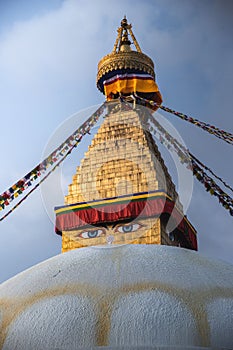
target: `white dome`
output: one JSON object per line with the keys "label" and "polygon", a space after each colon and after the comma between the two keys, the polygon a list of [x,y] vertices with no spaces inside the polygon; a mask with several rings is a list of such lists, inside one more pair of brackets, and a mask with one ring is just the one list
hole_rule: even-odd
{"label": "white dome", "polygon": [[154,245],[126,245],[120,246],[82,248],[59,255],[33,267],[0,285],[0,349],[9,350],[35,350],[54,349],[75,350],[80,347],[106,346],[110,348],[147,348],[161,346],[175,348],[210,347],[233,348],[233,266],[206,258],[195,252],[186,249]]}

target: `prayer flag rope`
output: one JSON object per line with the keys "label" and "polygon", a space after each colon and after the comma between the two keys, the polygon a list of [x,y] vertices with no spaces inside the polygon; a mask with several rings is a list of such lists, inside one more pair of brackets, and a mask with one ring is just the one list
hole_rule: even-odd
{"label": "prayer flag rope", "polygon": [[197,126],[219,138],[223,140],[229,144],[233,144],[233,134],[230,133],[220,129],[214,126],[198,120],[192,117],[191,117],[179,112],[177,112],[167,107],[160,105],[159,108],[167,112],[175,115],[182,119],[187,121]]}
{"label": "prayer flag rope", "polygon": [[[216,196],[225,209],[229,210],[230,215],[233,216],[233,200],[227,193],[223,191],[217,183],[208,175],[206,173],[204,169],[208,171],[213,175],[227,187],[232,190],[232,188],[228,185],[218,176],[209,168],[206,166],[190,153],[179,141],[169,134],[153,116],[149,111],[145,109],[145,110],[140,112],[141,116],[142,124],[144,123],[151,133],[156,138],[169,149],[176,152],[182,164],[185,163],[187,168],[188,169],[193,171],[193,175],[197,178],[197,180],[203,184],[207,192],[208,192],[212,195]],[[128,106],[130,105],[127,100],[123,98],[126,102],[125,102]],[[130,109],[133,109],[132,104]]]}
{"label": "prayer flag rope", "polygon": [[[205,165],[199,160],[187,149],[176,139],[169,134],[153,116],[150,116],[150,120],[152,124],[152,125],[149,126],[150,131],[151,129],[155,134],[157,129],[160,132],[159,137],[159,141],[163,144],[166,142],[166,147],[169,149],[173,146],[174,149],[175,147],[175,151],[179,152],[180,159],[183,163],[185,158],[187,162],[193,160],[210,173],[217,179],[227,188],[231,190],[233,193],[233,188],[229,185],[221,178],[213,172],[210,168]],[[153,124],[155,127],[154,129],[152,126]],[[166,139],[165,141],[164,137],[164,135]]]}
{"label": "prayer flag rope", "polygon": [[178,142],[178,140],[171,136],[161,125],[158,121],[156,121],[152,116],[147,120],[151,123],[148,123],[148,128],[151,134],[158,139],[160,143],[166,146],[168,150],[174,151],[178,156],[182,164],[185,163],[189,169],[192,169],[191,162],[191,158],[189,152],[183,145]]}
{"label": "prayer flag rope", "polygon": [[66,152],[69,154],[69,151],[80,142],[85,134],[90,133],[90,130],[97,121],[102,114],[105,108],[106,102],[100,106],[100,108],[91,115],[87,120],[54,151],[45,159],[32,170],[22,178],[0,195],[0,210],[5,209],[11,202],[25,191],[28,187],[32,185],[32,182],[38,179],[42,174],[46,173],[47,169],[53,165],[57,162],[63,157]]}
{"label": "prayer flag rope", "polygon": [[219,187],[213,179],[205,173],[203,169],[201,169],[195,161],[192,161],[193,165],[193,174],[197,179],[197,180],[203,184],[207,192],[217,197],[219,201],[225,209],[229,210],[230,215],[233,216],[233,199]]}
{"label": "prayer flag rope", "polygon": [[182,119],[191,123],[199,127],[213,135],[221,139],[229,144],[233,145],[233,134],[230,133],[220,129],[214,126],[198,120],[194,118],[180,112],[178,112],[165,106],[156,104],[156,102],[145,99],[135,94],[138,103],[140,103],[145,106],[151,109],[151,108],[156,107],[161,109],[167,112],[177,116]]}
{"label": "prayer flag rope", "polygon": [[[42,162],[20,180],[12,186],[0,196],[0,210],[5,208],[13,200],[19,196],[27,188],[31,186],[32,182],[46,172],[47,168],[58,162],[17,204],[0,219],[0,222],[11,213],[51,174],[77,145],[85,134],[90,132],[91,127],[96,123],[102,114],[105,107],[105,102],[88,120]],[[147,125],[151,133],[159,135],[159,141],[167,146],[167,148],[176,152],[182,163],[186,163],[187,168],[193,171],[193,175],[202,183],[207,191],[218,198],[220,202],[230,213],[233,217],[233,199],[219,187],[216,183],[203,169],[207,170],[226,186],[228,188],[232,190],[232,188],[228,185],[209,168],[202,163],[195,157],[181,144],[166,131],[153,117],[150,112],[149,114],[148,121],[152,122]],[[233,141],[233,135],[222,131],[225,135],[227,134]],[[147,100],[143,99],[144,105]],[[220,129],[214,127],[216,131]]]}
{"label": "prayer flag rope", "polygon": [[[219,201],[225,209],[229,210],[230,215],[233,216],[233,200],[227,193],[223,191],[220,187],[204,170],[204,169],[208,171],[226,187],[232,191],[232,187],[228,185],[225,181],[214,173],[210,168],[206,166],[201,162],[194,156],[182,145],[174,138],[153,118],[152,114],[148,112],[148,121],[151,121],[152,125],[148,124],[149,131],[154,133],[154,137],[158,132],[159,137],[157,137],[161,143],[166,145],[167,148],[172,150],[176,152],[181,162],[182,163],[186,163],[187,168],[193,171],[193,175],[197,178],[197,180],[203,184],[207,192],[217,197]],[[137,104],[140,99],[142,102],[141,104],[149,108],[148,103],[154,104],[154,101],[150,101],[143,99],[138,96],[134,96],[137,101]],[[229,135],[229,140],[233,140],[233,135],[229,133],[223,131],[212,126],[210,127],[220,131],[225,135]],[[124,97],[120,96],[123,100],[128,101]],[[152,127],[153,123],[155,128]]]}
{"label": "prayer flag rope", "polygon": [[233,188],[229,185],[221,178],[215,174],[212,170],[197,159],[194,155],[189,152],[189,154],[194,161],[195,159],[195,162],[199,164],[199,165],[210,173],[217,179],[221,182],[222,182],[225,187],[229,189],[233,192]]}
{"label": "prayer flag rope", "polygon": [[48,177],[52,172],[56,170],[56,169],[65,159],[72,151],[77,145],[79,142],[80,141],[76,141],[76,143],[72,145],[71,149],[68,150],[68,151],[62,159],[60,159],[58,163],[42,178],[27,194],[13,207],[3,216],[0,218],[0,222],[1,221],[7,217],[9,215],[22,203],[28,198],[30,194],[36,190]]}
{"label": "prayer flag rope", "polygon": [[[218,180],[227,188],[231,190],[233,193],[233,188],[229,185],[220,177],[213,172],[210,168],[205,165],[199,160],[187,149],[176,139],[170,135],[152,115],[150,113],[150,120],[155,127],[161,132],[160,137],[160,142],[164,143],[165,141],[163,136],[170,142],[170,146],[171,148],[171,144],[179,154],[181,162],[185,162],[183,161],[186,160],[186,162],[191,161],[191,160],[198,164],[204,169],[208,171],[211,174]],[[167,143],[167,147],[169,148],[169,143]],[[153,131],[156,132],[156,130]]]}
{"label": "prayer flag rope", "polygon": [[204,169],[208,171],[228,188],[233,191],[232,187],[231,187],[223,180],[213,172],[210,168],[206,166],[201,162],[191,153],[172,136],[155,120],[151,114],[149,114],[149,120],[152,124],[148,124],[149,129],[152,134],[156,138],[169,149],[176,152],[181,162],[181,163],[185,163],[188,169],[193,171],[193,174],[199,182],[203,184],[207,192],[208,192],[212,195],[216,196],[221,204],[225,209],[229,210],[230,215],[233,216],[233,200],[227,193],[223,191],[217,183],[204,171]]}

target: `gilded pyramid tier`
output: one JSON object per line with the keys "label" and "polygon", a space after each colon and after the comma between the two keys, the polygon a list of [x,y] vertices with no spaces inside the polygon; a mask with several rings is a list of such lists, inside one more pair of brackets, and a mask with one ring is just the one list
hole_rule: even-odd
{"label": "gilded pyramid tier", "polygon": [[[76,173],[73,177],[73,181],[69,188],[68,194],[65,198],[65,204],[73,204],[79,202],[97,200],[136,193],[152,191],[162,189],[175,201],[178,197],[173,183],[167,169],[155,143],[150,133],[143,125],[139,115],[135,110],[129,111],[120,111],[116,113],[111,113],[105,118],[103,123],[94,137],[90,146],[79,166]],[[182,211],[180,202],[179,206]]]}
{"label": "gilded pyramid tier", "polygon": [[[159,151],[150,133],[146,127],[147,114],[141,108],[131,109],[127,104],[120,102],[108,102],[109,111],[98,131],[94,136],[90,145],[68,188],[68,194],[65,198],[65,206],[56,208],[57,225],[62,233],[62,252],[90,245],[102,245],[112,241],[116,244],[128,243],[135,244],[162,244],[188,247],[195,250],[196,242],[195,231],[183,214],[183,210],[173,183]],[[172,222],[176,222],[175,230],[170,236],[166,228],[171,216]],[[186,231],[186,237],[181,234]]]}

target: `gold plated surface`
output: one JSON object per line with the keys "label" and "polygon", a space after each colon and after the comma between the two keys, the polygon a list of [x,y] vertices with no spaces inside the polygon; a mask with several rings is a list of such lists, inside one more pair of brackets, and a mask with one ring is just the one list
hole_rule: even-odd
{"label": "gold plated surface", "polygon": [[[117,37],[112,53],[108,54],[101,59],[98,65],[97,82],[98,87],[98,81],[107,73],[111,71],[122,69],[133,69],[142,71],[151,75],[155,80],[154,63],[146,54],[142,53],[141,49],[133,33],[132,29],[132,25],[127,23],[127,19],[125,17],[121,22],[121,27],[119,27],[117,31],[118,33]],[[131,50],[131,44],[134,44],[136,50]],[[129,39],[130,36],[132,39],[132,43]]]}
{"label": "gold plated surface", "polygon": [[129,68],[130,69],[138,69],[151,75],[155,79],[154,66],[153,61],[149,57],[143,53],[140,53],[136,51],[131,51],[127,52],[123,52],[111,53],[103,57],[99,62],[98,66],[97,83],[100,78],[110,71]]}
{"label": "gold plated surface", "polygon": [[[178,196],[173,183],[159,151],[148,130],[143,127],[143,115],[134,110],[128,111],[120,110],[115,113],[110,113],[106,115],[104,120],[98,131],[93,138],[88,150],[77,169],[76,173],[73,177],[73,182],[69,186],[68,194],[65,198],[65,204],[75,204],[76,203],[109,198],[162,189],[175,201]],[[171,241],[165,230],[160,218],[153,218],[136,222],[139,226],[134,226],[134,230],[130,233],[116,232],[116,226],[113,232],[110,224],[104,228],[100,226],[84,227],[75,230],[62,232],[62,251],[64,252],[84,246],[107,244],[107,237],[110,235],[114,237],[114,244],[138,243],[145,244],[157,244],[178,245],[177,241]],[[98,230],[98,236],[91,238],[87,236],[87,232],[93,232]],[[182,211],[182,206],[178,199],[177,204],[180,211]],[[122,107],[118,103],[112,103],[117,107]],[[126,224],[119,222],[119,226]]]}

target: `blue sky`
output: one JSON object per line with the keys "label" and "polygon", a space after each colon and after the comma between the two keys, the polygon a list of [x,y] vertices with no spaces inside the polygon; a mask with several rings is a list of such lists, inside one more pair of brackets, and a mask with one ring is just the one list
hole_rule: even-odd
{"label": "blue sky", "polygon": [[[1,193],[35,166],[41,159],[47,144],[56,130],[64,130],[64,137],[91,111],[83,112],[78,117],[68,118],[79,111],[104,102],[104,97],[95,89],[97,65],[100,58],[112,50],[116,36],[116,30],[125,14],[133,25],[134,33],[143,51],[155,61],[157,78],[165,105],[233,133],[233,62],[232,21],[233,5],[232,1],[200,0],[170,0],[136,1],[111,1],[55,0],[47,1],[11,0],[0,2],[0,92],[1,154],[0,191]],[[35,192],[12,214],[0,224],[0,282],[35,264],[59,253],[62,239],[54,234],[54,223],[47,211],[52,212],[54,206],[62,204],[56,194],[54,183],[51,179],[47,186],[52,190],[47,203],[39,191]],[[190,220],[197,230],[200,253],[233,263],[233,221],[228,212],[195,181],[192,198],[187,213]],[[193,126],[161,112],[176,128],[193,154],[216,172],[220,176],[232,185],[232,176],[233,170],[231,146]],[[76,167],[87,147],[85,143],[67,161],[64,167],[65,185],[71,182]]]}

